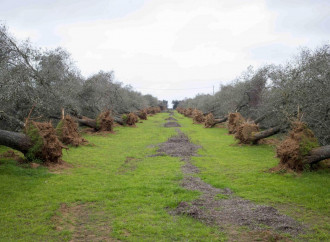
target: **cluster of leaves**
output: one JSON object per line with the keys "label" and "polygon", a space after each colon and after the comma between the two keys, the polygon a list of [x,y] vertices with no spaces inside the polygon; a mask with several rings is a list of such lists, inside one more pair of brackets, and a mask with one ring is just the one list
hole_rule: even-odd
{"label": "cluster of leaves", "polygon": [[[9,32],[6,26],[0,24],[0,111],[10,117],[14,117],[18,120],[24,120],[32,106],[35,106],[34,115],[39,116],[46,120],[56,117],[60,117],[61,107],[65,108],[66,112],[72,115],[81,115],[94,118],[101,112],[107,109],[111,110],[115,114],[127,113],[153,106],[159,105],[159,101],[154,97],[150,95],[144,95],[133,90],[131,86],[125,86],[121,83],[114,81],[114,71],[106,72],[102,71],[87,78],[83,77],[75,66],[68,52],[61,48],[57,48],[52,50],[44,50],[33,47],[29,41],[17,41]],[[1,126],[8,129],[13,129],[8,125],[2,124]]]}
{"label": "cluster of leaves", "polygon": [[229,84],[221,86],[220,90],[213,95],[198,95],[194,98],[182,100],[178,104],[179,107],[188,108],[188,107],[200,109],[205,113],[211,112],[217,117],[222,117],[231,112],[240,112],[243,116],[254,120],[263,116],[263,119],[259,125],[263,128],[267,128],[282,124],[283,129],[288,129],[291,122],[299,116],[313,131],[323,145],[330,144],[330,44],[325,44],[313,50],[307,49],[302,49],[298,55],[284,65],[266,65],[254,71],[251,66],[237,78]]}

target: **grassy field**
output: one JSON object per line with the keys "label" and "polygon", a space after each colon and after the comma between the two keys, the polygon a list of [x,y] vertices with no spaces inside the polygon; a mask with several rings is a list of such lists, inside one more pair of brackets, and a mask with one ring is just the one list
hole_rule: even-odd
{"label": "grassy field", "polygon": [[[33,169],[18,165],[12,159],[0,159],[0,241],[53,241],[78,239],[82,236],[91,241],[111,239],[134,241],[167,241],[172,240],[213,241],[226,240],[226,233],[214,227],[207,226],[189,217],[169,215],[168,211],[175,208],[181,201],[195,200],[200,195],[196,192],[187,191],[179,186],[183,176],[180,169],[182,162],[177,158],[163,156],[149,157],[157,151],[155,145],[165,141],[176,132],[173,128],[164,128],[163,125],[168,114],[162,113],[138,124],[137,128],[117,127],[115,134],[101,135],[85,135],[86,139],[93,144],[64,151],[63,159],[72,167],[60,170],[50,171],[43,167]],[[191,120],[176,113],[175,116],[182,126],[181,130],[187,134],[193,142],[204,146],[199,152],[202,156],[193,158],[193,163],[200,168],[203,180],[219,188],[230,187],[237,195],[259,203],[270,205],[306,224],[313,230],[302,237],[312,240],[329,240],[329,173],[325,170],[300,174],[274,174],[266,171],[278,163],[273,147],[264,145],[258,146],[238,146],[232,136],[227,135],[227,130],[221,128],[205,129],[200,125],[193,125]],[[6,150],[5,146],[0,148],[0,153]]]}

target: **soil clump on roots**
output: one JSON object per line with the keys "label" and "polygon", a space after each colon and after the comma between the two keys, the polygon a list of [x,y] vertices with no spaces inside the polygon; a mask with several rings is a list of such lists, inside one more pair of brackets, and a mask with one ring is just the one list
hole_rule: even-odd
{"label": "soil clump on roots", "polygon": [[228,128],[229,134],[234,134],[236,133],[239,126],[245,122],[245,120],[240,113],[230,113],[228,117]]}
{"label": "soil clump on roots", "polygon": [[112,132],[113,131],[114,121],[112,117],[110,116],[110,112],[109,110],[101,113],[100,113],[96,120],[97,131],[108,131]]}
{"label": "soil clump on roots", "polygon": [[215,121],[214,117],[212,113],[208,113],[210,114],[206,115],[204,123],[204,127],[206,128],[210,128],[214,126],[215,122]]}
{"label": "soil clump on roots", "polygon": [[[246,226],[255,232],[249,234],[249,239],[258,239],[262,233],[270,233],[270,237],[275,237],[280,238],[279,232],[290,234],[294,236],[302,232],[302,227],[293,219],[285,215],[280,214],[275,208],[268,206],[258,205],[248,200],[243,199],[234,195],[232,191],[228,188],[220,189],[216,188],[196,177],[196,173],[199,173],[199,169],[191,163],[190,156],[197,156],[197,150],[201,147],[190,142],[188,137],[179,130],[177,130],[179,135],[169,138],[167,142],[160,144],[158,151],[161,154],[165,154],[176,157],[180,157],[186,163],[182,166],[182,170],[184,177],[181,186],[189,190],[197,191],[201,192],[201,196],[196,200],[189,202],[182,201],[175,210],[168,211],[173,215],[183,215],[190,216],[203,222],[209,225],[216,225],[223,229],[230,227],[234,227],[238,230],[237,226]],[[246,236],[242,231],[241,236]]]}
{"label": "soil clump on roots", "polygon": [[181,125],[176,122],[168,122],[164,124],[164,127],[181,127]]}
{"label": "soil clump on roots", "polygon": [[26,128],[26,133],[31,139],[34,145],[28,152],[25,156],[30,160],[39,159],[46,163],[61,163],[62,152],[62,148],[66,148],[60,141],[57,137],[55,130],[50,122],[46,123],[37,122],[31,121],[33,122],[29,122]]}
{"label": "soil clump on roots", "polygon": [[306,124],[302,122],[297,121],[292,123],[292,130],[289,135],[277,148],[277,155],[280,159],[280,164],[271,170],[284,170],[289,169],[287,170],[302,171],[304,168],[304,156],[308,155],[311,150],[319,146],[317,139],[312,131],[308,128]]}
{"label": "soil clump on roots", "polygon": [[235,134],[235,138],[239,140],[241,144],[251,144],[253,141],[253,134],[259,132],[259,126],[252,122],[245,122],[237,128],[237,132]]}
{"label": "soil clump on roots", "polygon": [[60,122],[57,127],[57,134],[59,138],[64,144],[69,145],[69,144],[75,146],[83,145],[89,143],[85,139],[81,137],[78,131],[78,124],[73,120],[71,116],[67,115]]}

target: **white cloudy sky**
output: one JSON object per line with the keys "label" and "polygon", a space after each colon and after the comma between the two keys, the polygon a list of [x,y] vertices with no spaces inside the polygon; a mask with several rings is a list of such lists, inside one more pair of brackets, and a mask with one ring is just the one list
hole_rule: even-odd
{"label": "white cloudy sky", "polygon": [[117,80],[131,85],[137,90],[145,94],[150,93],[161,99],[171,100],[192,97],[198,93],[212,93],[213,85],[217,91],[220,83],[226,83],[233,79],[250,65],[257,67],[267,63],[283,63],[298,51],[299,46],[314,48],[328,41],[330,32],[330,0],[178,0],[19,0],[0,0],[0,20],[4,21],[15,36],[21,39],[29,37],[36,46],[50,48],[61,46],[69,51],[84,76],[88,76],[101,70],[114,70]]}

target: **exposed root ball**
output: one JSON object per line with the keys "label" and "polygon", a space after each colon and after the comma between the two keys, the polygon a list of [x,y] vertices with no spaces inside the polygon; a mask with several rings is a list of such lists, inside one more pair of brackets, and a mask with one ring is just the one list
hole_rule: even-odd
{"label": "exposed root ball", "polygon": [[160,107],[151,107],[147,108],[147,114],[151,114],[151,115],[161,112],[161,111]]}
{"label": "exposed root ball", "polygon": [[144,108],[144,110],[140,110],[138,113],[138,117],[142,120],[147,120],[147,112]]}
{"label": "exposed root ball", "polygon": [[68,115],[66,115],[64,119],[60,121],[60,122],[57,126],[56,130],[59,138],[62,143],[69,145],[77,146],[88,143],[85,139],[81,137],[78,131],[78,124]]}
{"label": "exposed root ball", "polygon": [[235,138],[239,140],[241,144],[242,143],[245,144],[249,144],[253,142],[253,134],[257,132],[259,132],[259,126],[253,123],[246,122],[239,126],[235,135]]}
{"label": "exposed root ball", "polygon": [[183,114],[184,114],[184,108],[179,107],[176,109],[178,113]]}
{"label": "exposed root ball", "polygon": [[204,126],[206,128],[210,128],[214,126],[215,121],[214,117],[212,113],[210,113],[205,117]]}
{"label": "exposed root ball", "polygon": [[229,134],[234,134],[236,133],[239,126],[245,122],[245,120],[240,113],[230,113],[228,117],[228,128]]}
{"label": "exposed root ball", "polygon": [[137,124],[138,120],[138,116],[133,113],[129,113],[128,115],[127,113],[126,124],[131,126],[135,125],[136,122]]}
{"label": "exposed root ball", "polygon": [[59,140],[57,137],[56,132],[51,123],[30,122],[26,128],[26,133],[31,139],[34,145],[30,149],[26,155],[27,159],[31,160],[35,159],[39,159],[45,162],[58,163],[61,161],[62,153],[62,148],[64,148],[63,144]]}
{"label": "exposed root ball", "polygon": [[98,131],[113,131],[114,121],[112,117],[110,115],[110,111],[107,111],[100,113],[96,120],[96,126]]}
{"label": "exposed root ball", "polygon": [[303,161],[305,156],[314,148],[319,146],[316,138],[313,132],[309,129],[305,123],[299,122],[294,122],[292,125],[292,130],[289,135],[277,148],[277,155],[280,159],[280,165],[284,169],[288,168],[289,169],[297,171],[303,171],[304,167]]}
{"label": "exposed root ball", "polygon": [[195,123],[200,124],[198,123],[203,123],[205,119],[204,115],[203,114],[200,110],[195,109],[192,113],[193,121]]}
{"label": "exposed root ball", "polygon": [[192,115],[193,109],[192,108],[188,108],[184,110],[184,115],[187,117],[191,117]]}

